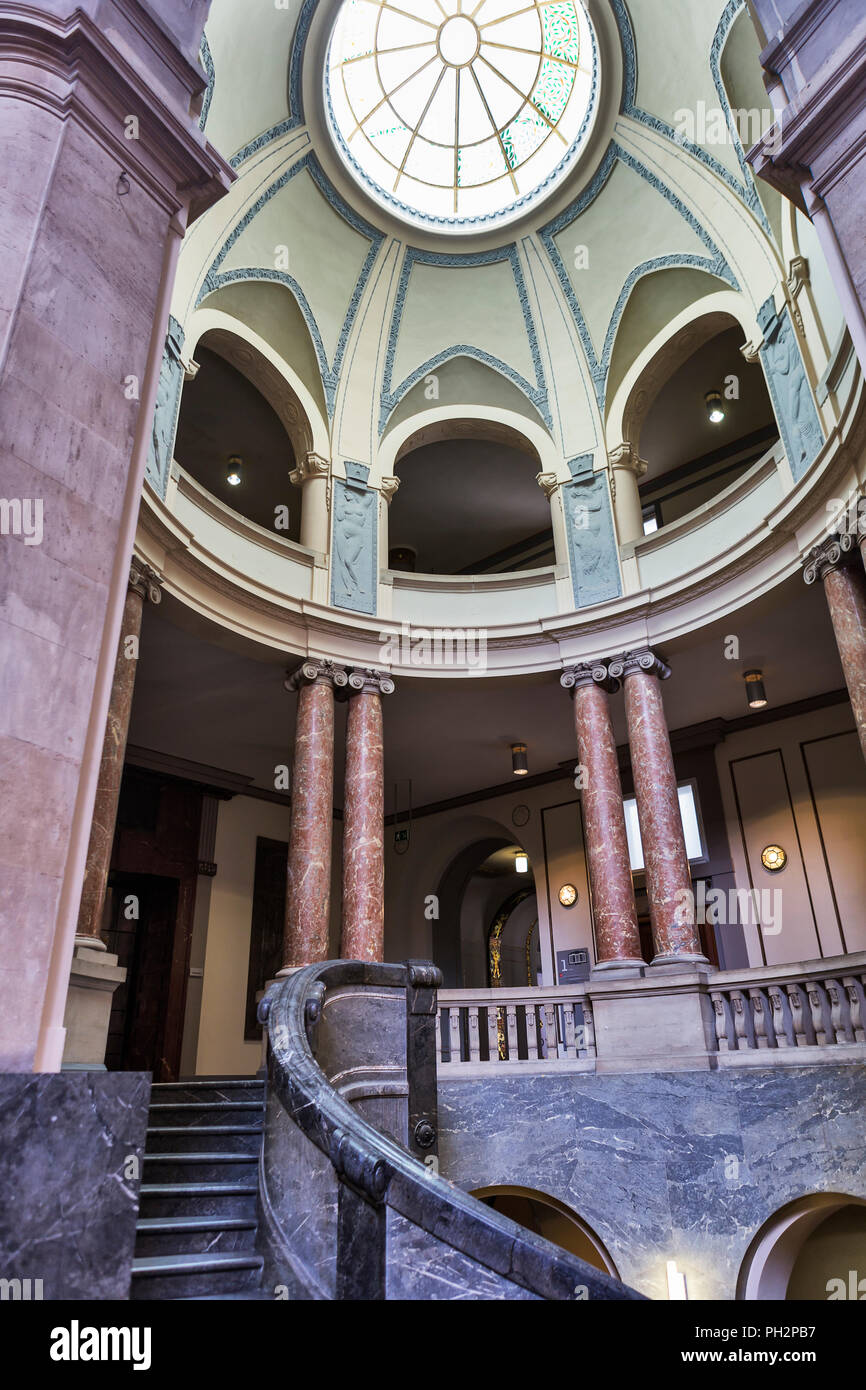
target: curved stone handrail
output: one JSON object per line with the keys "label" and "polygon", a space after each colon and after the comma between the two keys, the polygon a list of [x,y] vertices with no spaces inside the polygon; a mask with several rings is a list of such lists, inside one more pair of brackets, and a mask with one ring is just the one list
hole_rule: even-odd
{"label": "curved stone handrail", "polygon": [[[344,987],[371,987],[379,997],[389,989],[399,1003],[399,991],[430,990],[435,1018],[435,990],[439,973],[430,965],[386,965],[344,961],[306,967],[271,988],[263,1001],[262,1016],[268,1027],[269,1114],[263,1162],[262,1220],[269,1226],[269,1272],[280,1278],[280,1249],[297,1281],[300,1262],[293,1259],[292,1242],[301,1227],[306,1248],[319,1250],[315,1286],[306,1288],[306,1297],[385,1297],[391,1287],[392,1259],[400,1259],[397,1297],[426,1296],[405,1293],[409,1261],[413,1289],[423,1282],[426,1269],[435,1265],[437,1285],[441,1290],[443,1261],[447,1268],[446,1297],[480,1297],[591,1300],[637,1299],[642,1297],[613,1278],[524,1229],[451,1184],[370,1123],[333,1088],[316,1059],[312,1039],[320,1026],[330,991]],[[333,1256],[309,1228],[319,1218],[340,1241],[355,1238],[348,1255],[363,1262],[359,1249],[381,1231],[384,1253],[382,1291],[377,1294],[339,1293],[340,1281],[321,1271]],[[278,1128],[287,1118],[326,1160],[327,1178],[337,1177],[337,1202],[304,1200],[298,1164],[280,1164]],[[344,1196],[364,1209],[360,1217],[353,1211],[347,1235],[343,1212],[334,1213]],[[323,1166],[308,1144],[308,1166],[321,1176]],[[362,1243],[357,1236],[367,1213],[373,1216]],[[400,1252],[392,1246],[392,1230],[404,1233]],[[293,1180],[284,1182],[284,1168],[293,1167]]]}

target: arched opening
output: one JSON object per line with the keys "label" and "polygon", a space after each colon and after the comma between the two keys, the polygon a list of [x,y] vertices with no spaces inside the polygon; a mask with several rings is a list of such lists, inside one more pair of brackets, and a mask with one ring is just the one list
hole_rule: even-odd
{"label": "arched opening", "polygon": [[568,1206],[557,1199],[537,1190],[518,1186],[487,1186],[474,1190],[471,1194],[495,1210],[555,1245],[577,1256],[592,1266],[619,1278],[618,1271],[608,1251],[596,1233]]}
{"label": "arched opening", "polygon": [[531,861],[526,854],[525,872],[519,858],[524,853],[520,845],[504,836],[479,839],[455,856],[441,878],[438,891],[439,917],[434,934],[433,960],[443,972],[446,988],[528,987],[538,985],[541,971],[536,890]]}
{"label": "arched opening", "polygon": [[736,1297],[741,1300],[834,1301],[847,1299],[866,1300],[866,1199],[837,1193],[815,1193],[799,1199],[780,1209],[763,1224],[751,1243],[741,1266]]}
{"label": "arched opening", "polygon": [[648,466],[639,488],[645,535],[678,521],[725,490],[759,460],[780,437],[761,364],[746,361],[741,352],[744,336],[742,326],[726,314],[714,314],[686,325],[656,354],[631,391],[623,419],[625,436]]}
{"label": "arched opening", "polygon": [[446,420],[410,435],[398,455],[395,471],[401,485],[392,503],[389,518],[389,549],[395,560],[394,567],[434,574],[490,574],[540,568],[556,563],[549,502],[535,480],[542,466],[534,446],[516,430],[495,421]]}
{"label": "arched opening", "polygon": [[206,332],[194,351],[199,370],[184,386],[174,454],[179,466],[219,501],[256,524],[295,542],[300,538],[301,492],[292,486],[289,475],[297,465],[297,446],[303,442],[299,436],[294,442],[272,401],[288,390],[277,391],[275,382],[261,379],[277,375],[276,369],[258,358],[253,349],[223,331]]}

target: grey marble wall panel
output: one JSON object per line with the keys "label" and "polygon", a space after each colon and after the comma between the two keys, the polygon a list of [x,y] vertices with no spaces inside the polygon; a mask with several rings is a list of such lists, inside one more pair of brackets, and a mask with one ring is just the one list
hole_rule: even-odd
{"label": "grey marble wall panel", "polygon": [[756,1230],[785,1203],[815,1192],[836,1192],[866,1198],[866,1068],[826,1066],[604,1076],[581,1074],[441,1081],[439,1088],[441,1174],[469,1191],[489,1185],[517,1185],[554,1196],[576,1211],[604,1243],[625,1282],[649,1297],[667,1299],[666,1261],[673,1258],[687,1276],[690,1299],[733,1299],[740,1266]]}
{"label": "grey marble wall panel", "polygon": [[150,1074],[132,1073],[67,1072],[58,1074],[0,1074],[0,1279],[42,1280],[44,1299],[101,1300],[128,1298],[151,1083]]}

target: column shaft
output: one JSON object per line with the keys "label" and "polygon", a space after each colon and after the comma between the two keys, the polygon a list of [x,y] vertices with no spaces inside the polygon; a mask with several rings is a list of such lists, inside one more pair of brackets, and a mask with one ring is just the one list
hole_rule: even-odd
{"label": "column shaft", "polygon": [[866,575],[859,563],[850,563],[850,557],[857,543],[852,532],[832,535],[811,550],[805,558],[804,579],[807,585],[822,581],[862,749],[866,758]]}
{"label": "column shaft", "polygon": [[384,763],[382,693],[393,691],[393,682],[375,673],[354,673],[348,678],[351,691],[347,728],[343,847],[343,910],[341,958],[380,961],[384,959]]}
{"label": "column shaft", "polygon": [[563,685],[574,683],[574,711],[579,763],[585,774],[586,785],[582,789],[582,805],[597,947],[597,967],[634,966],[643,964],[636,912],[616,747],[610,716],[608,696],[601,683],[608,680],[606,666],[582,667],[562,677]]}
{"label": "column shaft", "polygon": [[345,673],[314,663],[306,663],[288,686],[299,690],[291,791],[292,795],[283,964],[287,970],[328,959],[329,945],[334,756],[334,684],[345,684]]}
{"label": "column shaft", "polygon": [[681,818],[675,770],[658,677],[669,674],[669,669],[650,652],[630,653],[610,666],[611,676],[623,677],[633,776],[644,855],[646,879],[655,950],[654,965],[680,961],[704,961],[695,920],[690,869]]}
{"label": "column shaft", "polygon": [[157,575],[134,560],[126,597],[112,685],[78,919],[76,941],[97,950],[103,947],[101,933],[107,883],[114,838],[136,676],[138,652],[145,596],[158,603],[161,597]]}

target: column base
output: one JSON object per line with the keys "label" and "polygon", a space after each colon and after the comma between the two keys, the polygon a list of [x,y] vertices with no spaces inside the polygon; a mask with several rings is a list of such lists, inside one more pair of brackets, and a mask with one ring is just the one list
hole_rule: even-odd
{"label": "column base", "polygon": [[74,942],[76,952],[79,948],[96,952],[107,952],[108,948],[102,938],[76,934]]}
{"label": "column base", "polygon": [[654,971],[663,970],[681,971],[702,970],[705,966],[707,971],[713,969],[708,959],[701,953],[692,954],[682,953],[657,954],[651,962],[649,968]]}
{"label": "column base", "polygon": [[613,960],[596,962],[592,968],[591,975],[594,978],[603,974],[607,979],[614,975],[621,977],[642,977],[647,967],[647,963],[641,958],[624,958]]}
{"label": "column base", "polygon": [[127,970],[118,966],[118,957],[108,952],[103,942],[95,945],[87,938],[87,944],[77,946],[73,956],[64,1022],[66,1037],[61,1069],[92,1070],[105,1070],[104,1063],[114,991],[126,980]]}

